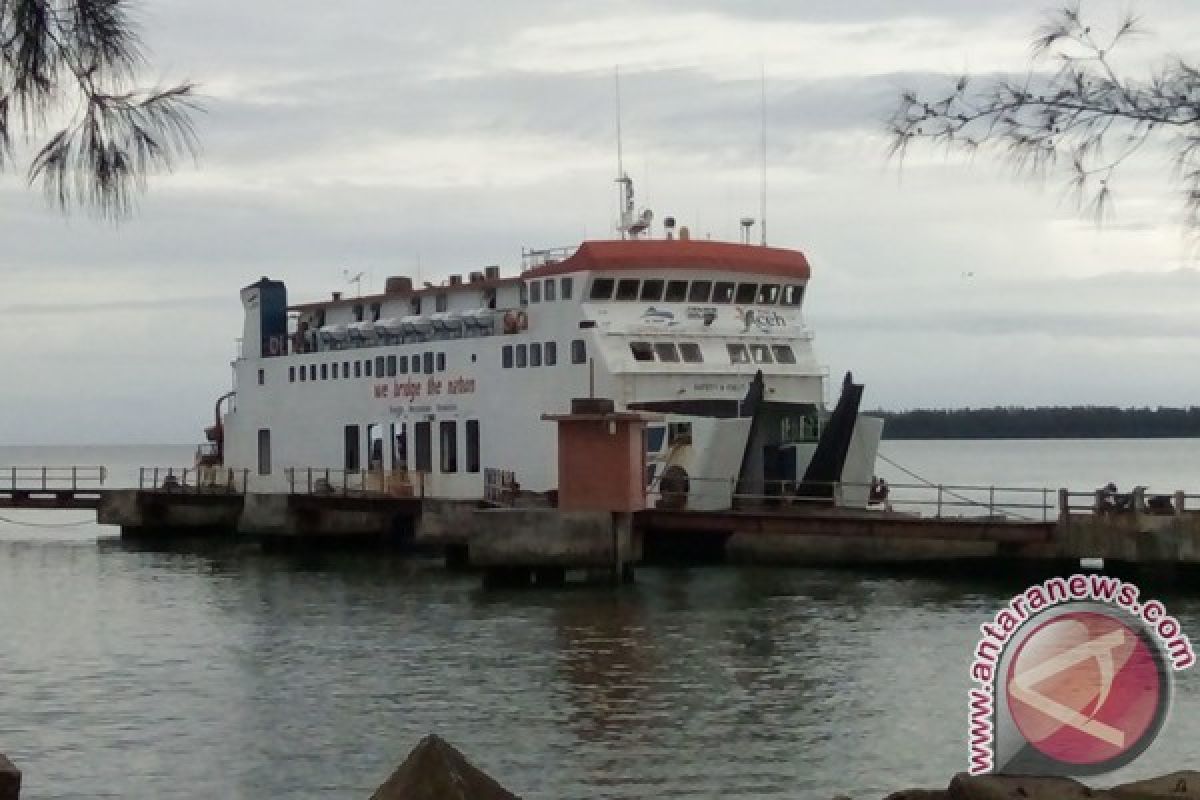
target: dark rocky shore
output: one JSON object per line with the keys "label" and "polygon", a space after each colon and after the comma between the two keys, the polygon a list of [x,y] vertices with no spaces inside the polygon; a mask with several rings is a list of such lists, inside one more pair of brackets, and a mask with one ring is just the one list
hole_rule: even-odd
{"label": "dark rocky shore", "polygon": [[[972,776],[963,773],[956,775],[945,789],[906,789],[888,795],[884,800],[1200,800],[1200,771],[1180,771],[1158,777],[1105,789],[1095,789],[1070,778],[992,775]],[[431,735],[421,740],[404,761],[371,796],[369,800],[519,800],[519,796],[470,763],[463,754],[439,736]],[[19,800],[22,774],[0,753],[0,800]],[[843,795],[832,800],[852,800]]]}

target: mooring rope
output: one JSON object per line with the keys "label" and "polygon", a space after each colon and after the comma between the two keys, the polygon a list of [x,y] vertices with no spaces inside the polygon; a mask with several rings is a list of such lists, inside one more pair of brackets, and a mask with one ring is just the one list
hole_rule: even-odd
{"label": "mooring rope", "polygon": [[[927,479],[877,451],[878,458],[912,478],[932,488],[940,488],[943,493],[967,504],[989,509],[992,513],[998,509],[1004,510],[1005,506],[993,504],[989,505],[944,488],[938,484]],[[1015,512],[1011,510],[1005,510],[1002,514],[1026,521],[1037,521],[1036,518]]]}

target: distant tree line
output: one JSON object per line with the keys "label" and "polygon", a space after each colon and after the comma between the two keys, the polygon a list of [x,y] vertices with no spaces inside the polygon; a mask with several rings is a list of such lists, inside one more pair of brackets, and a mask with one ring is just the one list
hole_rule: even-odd
{"label": "distant tree line", "polygon": [[884,411],[866,412],[885,419],[884,439],[987,439],[1010,438],[1141,438],[1200,437],[1200,407],[1174,408],[1123,408],[1103,406],[1074,406],[1070,407],[1000,407],[973,409],[916,409],[898,412]]}

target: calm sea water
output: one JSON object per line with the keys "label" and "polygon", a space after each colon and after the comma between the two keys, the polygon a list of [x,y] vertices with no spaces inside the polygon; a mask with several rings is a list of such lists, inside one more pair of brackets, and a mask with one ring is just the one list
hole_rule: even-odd
{"label": "calm sea water", "polygon": [[[941,785],[964,766],[966,668],[979,624],[1022,585],[1012,580],[915,579],[819,570],[730,569],[640,570],[636,585],[617,591],[483,592],[474,577],[446,575],[437,564],[376,555],[267,555],[250,546],[138,548],[110,538],[116,532],[79,523],[87,514],[6,512],[0,524],[0,747],[26,771],[26,798],[366,798],[424,733],[439,732],[509,787],[528,798],[828,798],[839,792],[869,798],[909,785]],[[883,453],[912,471],[937,482],[1093,487],[1105,482],[1200,489],[1194,441],[1149,442],[886,442]],[[1149,753],[1113,781],[1192,766],[1200,734],[1200,680],[1191,671],[1178,677],[1175,709],[1164,734]],[[0,463],[107,463],[117,483],[135,483],[138,464],[181,464],[190,460],[190,448],[0,449]],[[1194,639],[1200,636],[1200,593],[1165,597]]]}

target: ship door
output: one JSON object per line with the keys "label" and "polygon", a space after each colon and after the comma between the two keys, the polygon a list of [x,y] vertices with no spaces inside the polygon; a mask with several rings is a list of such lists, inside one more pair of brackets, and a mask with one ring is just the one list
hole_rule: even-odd
{"label": "ship door", "polygon": [[794,483],[797,477],[796,460],[796,452],[794,447],[775,445],[766,445],[763,450],[763,462],[764,494],[771,496],[782,495],[785,482]]}

